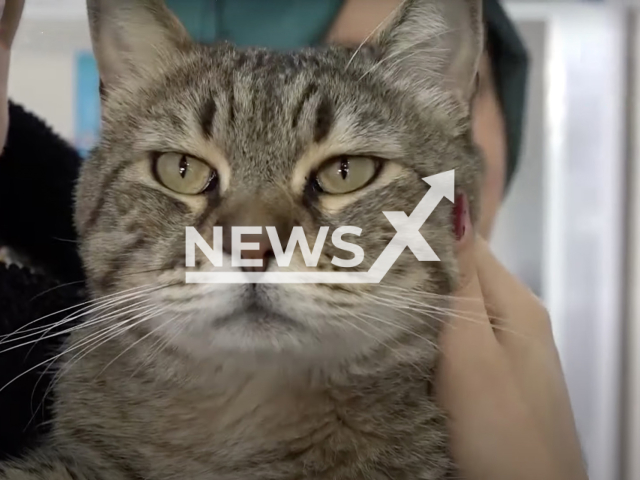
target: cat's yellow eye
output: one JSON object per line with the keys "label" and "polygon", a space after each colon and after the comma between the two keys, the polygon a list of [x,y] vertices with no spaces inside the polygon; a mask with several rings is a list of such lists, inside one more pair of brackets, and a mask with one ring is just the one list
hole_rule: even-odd
{"label": "cat's yellow eye", "polygon": [[330,194],[345,194],[353,192],[367,186],[374,178],[378,172],[379,168],[379,161],[368,157],[360,157],[356,156],[352,157],[344,156],[330,161],[321,166],[316,175],[316,179],[318,186],[322,192]]}
{"label": "cat's yellow eye", "polygon": [[163,153],[156,158],[154,164],[154,172],[156,177],[159,182],[169,189],[181,194],[190,195],[196,195],[202,193],[209,188],[216,175],[216,171],[202,161],[190,156],[178,153]]}

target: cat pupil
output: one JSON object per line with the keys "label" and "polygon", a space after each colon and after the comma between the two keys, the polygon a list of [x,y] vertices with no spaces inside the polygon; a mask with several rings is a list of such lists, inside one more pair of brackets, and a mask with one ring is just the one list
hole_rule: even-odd
{"label": "cat pupil", "polygon": [[349,162],[347,159],[343,159],[341,162],[339,169],[339,173],[344,181],[346,179],[349,173]]}
{"label": "cat pupil", "polygon": [[182,156],[180,160],[179,167],[179,173],[182,178],[186,178],[185,177],[187,173],[189,164],[185,156]]}

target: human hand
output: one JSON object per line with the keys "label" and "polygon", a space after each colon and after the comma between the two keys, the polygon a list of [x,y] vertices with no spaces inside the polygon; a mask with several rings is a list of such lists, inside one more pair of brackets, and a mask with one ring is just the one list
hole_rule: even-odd
{"label": "human hand", "polygon": [[3,150],[5,145],[8,128],[8,83],[11,47],[21,18],[24,6],[24,0],[0,0],[0,154]]}
{"label": "human hand", "polygon": [[449,416],[452,453],[462,477],[469,480],[583,480],[587,479],[566,386],[548,315],[539,300],[500,264],[490,251],[486,243],[474,234],[466,214],[466,231],[459,243],[460,287],[455,297],[452,316],[441,337],[440,344],[442,352],[436,384],[437,400]]}

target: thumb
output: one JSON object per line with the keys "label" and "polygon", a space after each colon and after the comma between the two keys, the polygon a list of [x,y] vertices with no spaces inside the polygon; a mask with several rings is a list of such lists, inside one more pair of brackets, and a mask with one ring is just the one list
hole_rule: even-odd
{"label": "thumb", "polygon": [[468,399],[479,397],[486,388],[487,375],[500,370],[495,363],[500,360],[499,347],[486,311],[478,274],[476,252],[477,239],[469,217],[467,200],[463,195],[456,199],[455,222],[458,241],[456,246],[458,262],[458,287],[452,298],[450,309],[439,339],[440,357],[436,375],[436,393],[438,402],[449,414],[458,415],[468,410]]}
{"label": "thumb", "polygon": [[483,319],[486,315],[482,290],[480,286],[478,264],[478,245],[480,240],[476,235],[474,227],[471,222],[469,205],[466,195],[461,194],[456,199],[454,220],[457,239],[455,248],[458,262],[458,279],[456,291],[454,295],[452,308],[460,310],[459,314],[455,315],[451,318],[450,323],[462,327],[464,318],[463,312],[468,312],[480,317],[475,320]]}
{"label": "thumb", "polygon": [[4,3],[4,7],[0,11],[0,45],[5,48],[10,49],[11,47],[20,22],[24,6],[25,0],[0,0],[0,8]]}
{"label": "thumb", "polygon": [[468,203],[465,195],[460,195],[456,200],[456,209],[455,221],[458,240],[456,247],[458,263],[458,287],[453,296],[448,318],[440,338],[440,346],[442,354],[442,362],[452,368],[468,369],[470,365],[478,365],[479,356],[492,355],[498,346],[485,306],[479,279],[477,264],[477,245],[478,241],[473,226],[470,221]]}
{"label": "thumb", "polygon": [[8,129],[8,86],[11,48],[22,14],[24,6],[24,0],[0,0],[0,155],[3,151]]}

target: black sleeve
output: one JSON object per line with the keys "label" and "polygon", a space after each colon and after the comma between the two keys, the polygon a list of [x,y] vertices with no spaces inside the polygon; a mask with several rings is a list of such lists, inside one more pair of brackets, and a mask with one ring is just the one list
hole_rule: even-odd
{"label": "black sleeve", "polygon": [[63,281],[74,281],[84,279],[77,249],[76,234],[73,222],[73,192],[82,159],[75,149],[57,135],[41,120],[20,106],[10,102],[9,109],[9,128],[6,146],[0,158],[0,245],[6,245]]}
{"label": "black sleeve", "polygon": [[[87,299],[85,291],[81,284],[60,284],[54,277],[32,273],[27,269],[14,266],[6,267],[0,263],[0,462],[21,456],[41,442],[49,432],[52,418],[53,393],[49,390],[58,367],[53,362],[61,344],[67,336],[66,332],[78,324],[79,320],[72,320],[74,315]],[[19,331],[27,324],[35,336]]]}
{"label": "black sleeve", "polygon": [[[66,322],[56,325],[86,300],[73,220],[73,192],[82,159],[74,149],[57,135],[41,120],[18,105],[9,103],[9,130],[5,149],[0,158],[0,245],[7,245],[46,271],[45,275],[34,274],[27,269],[0,266],[0,461],[20,455],[39,442],[48,431],[51,414],[51,395],[44,396],[50,384],[55,367],[47,368],[65,335],[56,335],[73,326]],[[40,340],[32,343],[26,342],[35,338],[21,336],[16,329],[34,321],[30,328],[52,329]]]}

